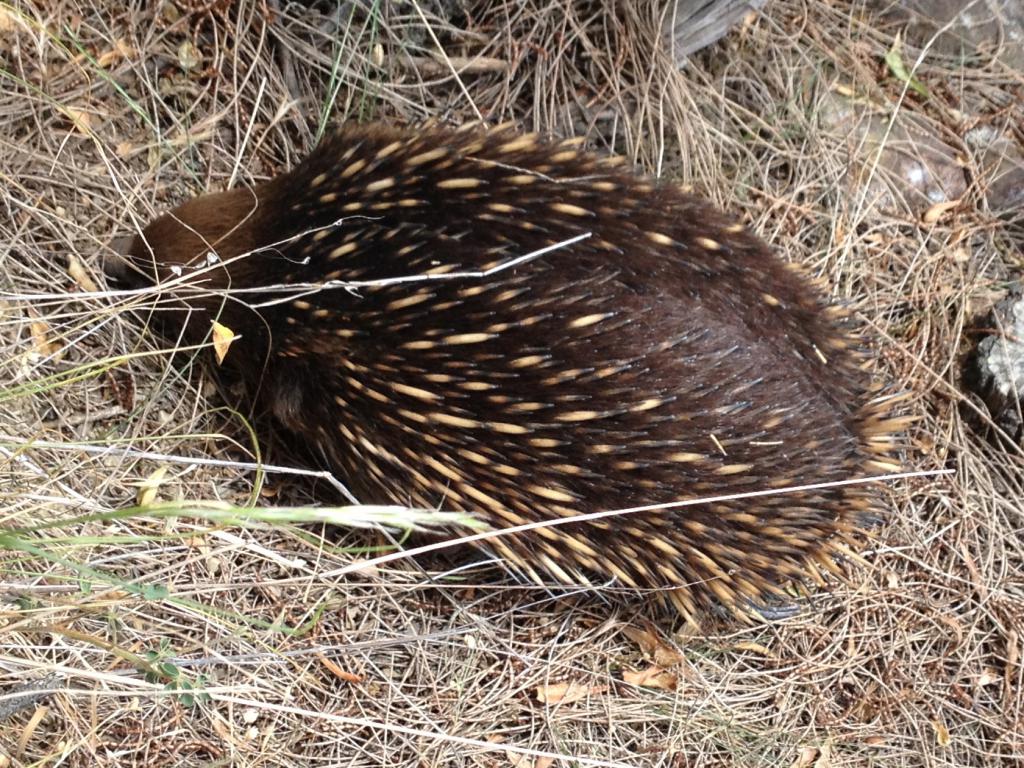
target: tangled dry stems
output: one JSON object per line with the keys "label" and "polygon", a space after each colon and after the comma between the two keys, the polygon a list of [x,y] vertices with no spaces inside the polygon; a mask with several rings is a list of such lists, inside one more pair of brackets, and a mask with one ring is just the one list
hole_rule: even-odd
{"label": "tangled dry stems", "polygon": [[[36,679],[61,693],[6,714],[0,749],[24,763],[63,758],[68,765],[195,764],[218,760],[240,765],[543,765],[545,751],[634,766],[795,764],[826,755],[831,764],[1002,765],[1024,749],[1021,453],[994,448],[965,425],[959,371],[969,323],[1008,278],[1022,241],[1019,221],[1000,219],[985,208],[986,177],[958,136],[971,120],[1000,128],[1020,118],[1020,77],[992,57],[965,64],[930,54],[915,73],[936,95],[917,101],[880,65],[895,32],[854,6],[786,0],[678,73],[657,46],[657,3],[513,2],[484,4],[456,23],[426,1],[379,15],[354,2],[330,17],[287,3],[127,6],[94,0],[61,0],[0,10],[4,91],[0,95],[0,242],[2,414],[0,505],[5,537],[0,677],[4,692]],[[919,423],[908,437],[908,467],[955,467],[956,476],[894,485],[891,521],[851,584],[818,594],[799,618],[764,626],[710,625],[706,634],[683,638],[675,692],[626,684],[621,672],[648,664],[621,628],[641,619],[594,598],[561,600],[494,581],[494,567],[404,563],[354,579],[325,576],[357,556],[342,539],[293,524],[223,525],[192,515],[116,514],[161,467],[161,498],[304,503],[316,488],[262,479],[236,462],[276,455],[250,435],[243,418],[219,405],[200,366],[175,364],[116,297],[104,294],[99,264],[107,243],[192,193],[263,179],[302,156],[333,120],[371,117],[407,121],[435,117],[505,119],[561,135],[579,134],[647,169],[693,185],[834,285],[835,296],[852,303],[876,339],[880,370],[914,392]],[[884,115],[912,113],[961,151],[974,179],[958,211],[926,226],[906,202],[882,208],[870,193],[878,149],[820,121],[822,106],[841,86]],[[557,705],[538,704],[537,692],[570,680],[588,695]],[[196,465],[188,457],[224,458],[224,466]],[[134,459],[124,447],[170,457]]]}

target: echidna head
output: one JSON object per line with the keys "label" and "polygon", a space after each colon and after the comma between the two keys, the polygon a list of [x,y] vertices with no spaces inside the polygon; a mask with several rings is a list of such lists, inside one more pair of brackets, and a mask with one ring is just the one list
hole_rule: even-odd
{"label": "echidna head", "polygon": [[157,287],[157,311],[153,316],[158,322],[161,333],[171,338],[179,336],[188,343],[199,343],[208,335],[212,321],[231,311],[230,288],[238,286],[245,271],[242,262],[259,241],[260,222],[264,220],[264,207],[259,194],[253,190],[242,188],[194,198],[154,220],[138,234],[112,242],[113,253],[103,261],[106,275],[115,284],[124,288]]}
{"label": "echidna head", "polygon": [[136,235],[120,239],[112,246],[118,255],[110,258],[104,265],[107,276],[121,283],[134,285],[159,284],[203,271],[210,273],[208,279],[216,279],[217,270],[210,267],[237,257],[254,246],[256,222],[260,219],[260,199],[254,191],[242,188],[191,199],[169,212],[157,218]]}

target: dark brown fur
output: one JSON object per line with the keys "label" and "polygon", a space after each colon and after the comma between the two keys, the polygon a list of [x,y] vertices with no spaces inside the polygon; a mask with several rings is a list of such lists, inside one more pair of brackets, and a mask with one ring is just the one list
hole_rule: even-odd
{"label": "dark brown fur", "polygon": [[[345,128],[296,168],[253,190],[239,189],[193,200],[150,224],[129,249],[135,264],[165,284],[181,266],[186,277],[172,293],[195,311],[170,318],[168,333],[194,343],[206,339],[213,318],[242,334],[225,361],[286,429],[323,448],[332,466],[362,500],[470,510],[495,527],[609,509],[847,479],[887,469],[888,429],[847,322],[800,273],[777,259],[761,241],[701,200],[619,169],[617,162],[508,130],[397,129],[375,126]],[[494,540],[490,545],[533,578],[566,581],[614,580],[635,587],[684,587],[668,594],[686,615],[716,598],[733,607],[761,600],[814,565],[832,566],[838,541],[857,528],[874,503],[871,490],[849,487],[708,504],[561,526]],[[345,289],[328,281],[369,281],[485,269],[583,233],[589,238],[485,279],[466,277]],[[238,289],[287,284],[318,284],[298,297],[280,288],[249,294]]]}

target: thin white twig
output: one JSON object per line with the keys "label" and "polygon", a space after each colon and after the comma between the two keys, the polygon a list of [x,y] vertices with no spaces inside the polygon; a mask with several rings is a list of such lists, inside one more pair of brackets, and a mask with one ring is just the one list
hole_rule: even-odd
{"label": "thin white twig", "polygon": [[598,520],[608,517],[653,511],[662,511],[705,504],[811,491],[921,477],[931,477],[954,474],[954,469],[941,469],[879,475],[845,480],[790,486],[781,488],[722,495],[580,514],[569,517],[538,521],[464,536],[391,553],[345,566],[322,574],[322,578],[338,577],[401,559],[488,539],[511,535],[537,529]]}

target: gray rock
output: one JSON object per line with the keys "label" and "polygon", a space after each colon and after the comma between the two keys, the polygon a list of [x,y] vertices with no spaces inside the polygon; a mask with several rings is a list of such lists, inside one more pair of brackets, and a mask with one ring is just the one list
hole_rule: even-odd
{"label": "gray rock", "polygon": [[1013,139],[1009,126],[1004,132],[988,125],[982,125],[967,132],[964,139],[974,152],[979,166],[979,182],[984,190],[990,210],[1002,214],[1019,215],[1024,207],[1024,153],[1019,143]]}
{"label": "gray rock", "polygon": [[1019,284],[1012,289],[1007,297],[995,306],[985,324],[991,332],[979,344],[967,372],[966,383],[985,403],[994,422],[1014,440],[1019,442],[1024,434],[1021,397],[1024,392],[1024,290]]}
{"label": "gray rock", "polygon": [[888,211],[909,213],[917,218],[935,204],[957,200],[965,194],[967,187],[966,175],[958,159],[956,150],[936,137],[940,131],[925,117],[901,109],[890,126],[890,116],[872,107],[868,102],[847,97],[834,92],[822,94],[817,104],[817,120],[822,129],[841,137],[850,148],[848,182],[850,195],[863,200],[869,206]]}
{"label": "gray rock", "polygon": [[1010,68],[1024,70],[1024,2],[1020,0],[897,0],[875,0],[874,6],[886,9],[889,14],[907,24],[907,40],[923,47],[942,29],[935,41],[933,50],[949,56],[972,56],[978,53],[992,54],[998,52],[997,57]]}

